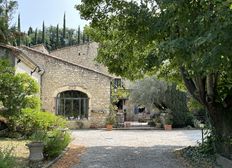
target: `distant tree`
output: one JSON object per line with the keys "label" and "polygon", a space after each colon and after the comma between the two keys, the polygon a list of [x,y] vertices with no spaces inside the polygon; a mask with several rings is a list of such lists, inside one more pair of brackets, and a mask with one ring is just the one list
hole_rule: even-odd
{"label": "distant tree", "polygon": [[28,32],[28,36],[32,34],[33,32],[33,28],[31,27],[29,27]]}
{"label": "distant tree", "polygon": [[56,31],[56,49],[59,48],[59,24],[57,24]]}
{"label": "distant tree", "polygon": [[38,41],[38,32],[37,28],[36,28],[34,36],[34,40],[33,44],[36,45]]}
{"label": "distant tree", "polygon": [[21,28],[20,17],[20,13],[18,16],[18,22],[17,33],[18,31],[17,36],[17,46],[20,46],[21,44],[21,36],[22,36],[21,32]]}
{"label": "distant tree", "polygon": [[142,80],[139,80],[135,82],[132,86],[131,92],[130,95],[130,101],[135,104],[144,106],[150,111],[152,111],[155,107],[162,111],[166,111],[164,110],[169,109],[172,111],[173,119],[174,123],[172,124],[177,127],[185,126],[188,117],[190,113],[189,113],[187,105],[187,98],[186,93],[179,91],[174,84],[168,83],[164,81],[159,80],[154,76],[150,77],[148,77]]}
{"label": "distant tree", "polygon": [[76,36],[75,35],[76,31],[73,29],[67,29],[68,39],[68,45],[70,46],[74,44],[75,44],[76,39],[75,38]]}
{"label": "distant tree", "polygon": [[82,42],[84,45],[85,41],[85,35],[83,31],[82,36]]}
{"label": "distant tree", "polygon": [[45,44],[45,25],[43,20],[42,31],[42,43]]}
{"label": "distant tree", "polygon": [[14,44],[15,40],[15,35],[16,31],[15,27],[9,27],[10,22],[12,18],[12,16],[14,12],[17,7],[17,1],[11,0],[0,0],[0,43],[9,43]]}
{"label": "distant tree", "polygon": [[64,12],[63,23],[63,28],[62,41],[62,46],[65,46],[66,34],[66,16]]}
{"label": "distant tree", "polygon": [[89,44],[90,40],[90,39],[88,35],[86,35],[86,40]]}
{"label": "distant tree", "polygon": [[78,26],[78,38],[77,36],[78,40],[77,38],[77,44],[80,44],[80,37],[81,39],[80,35],[81,37],[80,26]]}
{"label": "distant tree", "polygon": [[89,37],[86,37],[86,36],[83,31],[82,33],[80,30],[80,26],[79,25],[78,30],[67,28],[65,28],[65,41],[63,32],[64,34],[63,28],[59,28],[59,25],[46,27],[44,25],[44,21],[42,30],[40,29],[36,29],[34,32],[33,29],[31,27],[28,29],[27,36],[25,35],[23,42],[25,45],[26,43],[30,46],[31,45],[39,44],[43,43],[44,45],[49,51],[64,47],[67,45],[74,45],[87,42],[89,41]]}

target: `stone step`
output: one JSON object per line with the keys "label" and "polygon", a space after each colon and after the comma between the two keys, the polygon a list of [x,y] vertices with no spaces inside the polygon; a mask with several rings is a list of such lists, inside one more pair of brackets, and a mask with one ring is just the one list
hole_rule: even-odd
{"label": "stone step", "polygon": [[146,126],[147,127],[143,126],[139,127],[134,126],[132,127],[125,127],[117,128],[113,128],[113,130],[161,130],[161,128],[150,127]]}

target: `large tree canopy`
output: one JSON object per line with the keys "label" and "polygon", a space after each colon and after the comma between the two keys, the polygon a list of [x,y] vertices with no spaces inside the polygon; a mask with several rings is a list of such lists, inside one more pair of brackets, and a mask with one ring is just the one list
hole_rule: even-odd
{"label": "large tree canopy", "polygon": [[156,3],[152,0],[131,1],[121,0],[82,0],[82,4],[75,7],[80,11],[82,17],[91,21],[90,28],[87,30],[92,39],[100,43],[100,48],[97,60],[107,66],[110,72],[132,79],[146,75],[157,74],[168,79],[173,79],[177,81],[181,79],[192,96],[207,108],[211,121],[212,126],[214,127],[217,138],[219,138],[221,143],[217,143],[217,151],[229,157],[232,150],[232,146],[230,140],[232,136],[232,70],[232,54],[231,50],[232,42],[232,0],[156,0]]}

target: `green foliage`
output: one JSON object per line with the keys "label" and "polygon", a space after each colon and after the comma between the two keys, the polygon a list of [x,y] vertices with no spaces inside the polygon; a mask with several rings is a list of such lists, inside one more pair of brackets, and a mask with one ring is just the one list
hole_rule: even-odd
{"label": "green foliage", "polygon": [[9,44],[7,43],[15,44],[16,29],[17,28],[13,26],[11,27],[9,26],[12,18],[12,16],[14,12],[17,7],[17,1],[11,0],[0,0],[0,43],[2,43]]}
{"label": "green foliage", "polygon": [[120,100],[118,99],[128,99],[129,97],[129,91],[124,88],[120,87],[116,88],[112,85],[111,86],[111,101],[112,103],[116,103]]}
{"label": "green foliage", "polygon": [[[84,19],[90,20],[89,34],[93,40],[100,43],[100,47],[97,60],[107,66],[109,71],[117,75],[131,79],[142,77],[155,74],[160,77],[180,83],[185,85],[185,87],[193,97],[208,110],[212,126],[216,129],[218,136],[232,136],[232,128],[231,121],[226,120],[232,118],[232,73],[231,69],[232,55],[231,49],[232,43],[232,13],[230,0],[215,0],[211,1],[207,0],[164,0],[156,0],[158,1],[148,0],[135,1],[117,0],[111,1],[105,0],[93,0],[89,1],[82,1],[82,4],[76,6],[81,15]],[[232,150],[231,146],[227,149],[223,143],[217,149],[229,157]]]}
{"label": "green foliage", "polygon": [[37,82],[30,77],[29,75],[25,74],[16,74],[15,76],[15,71],[13,67],[11,67],[8,61],[0,59],[0,100],[6,109],[7,110],[3,111],[2,115],[7,116],[15,115],[19,115],[22,108],[32,107],[34,108],[35,107],[39,108],[39,104],[35,94],[38,93],[39,89]]}
{"label": "green foliage", "polygon": [[173,117],[171,113],[167,113],[166,115],[165,113],[164,120],[164,124],[171,125],[173,124]]}
{"label": "green foliage", "polygon": [[43,153],[47,160],[48,159],[52,159],[56,157],[67,147],[71,140],[71,135],[67,130],[59,128],[55,128],[48,131],[49,130],[40,130],[35,132],[30,136],[30,140],[31,140],[34,142],[43,142],[44,146],[44,150]]}
{"label": "green foliage", "polygon": [[207,154],[203,154],[205,153],[200,152],[199,147],[193,146],[195,147],[193,147],[190,146],[185,148],[180,151],[182,157],[183,157],[190,163],[191,167],[202,167],[206,168],[215,167],[215,163],[216,159],[215,155]]}
{"label": "green foliage", "polygon": [[[83,40],[85,37],[82,36],[84,36],[84,32],[81,32],[80,28],[78,26],[78,30],[64,27],[64,24],[62,28],[59,28],[59,25],[55,26],[51,26],[47,27],[43,24],[42,31],[41,29],[35,30],[34,30],[30,27],[28,31],[30,33],[24,35],[22,38],[22,44],[29,46],[39,44],[44,44],[46,48],[50,51],[67,46],[83,44],[90,41]],[[83,39],[81,40],[80,40],[81,38]]]}
{"label": "green foliage", "polygon": [[106,118],[105,121],[106,124],[114,125],[116,122],[116,114],[114,112],[110,112]]}
{"label": "green foliage", "polygon": [[60,117],[48,112],[44,112],[36,111],[35,109],[31,109],[27,108],[22,110],[20,115],[18,116],[11,116],[9,119],[10,129],[11,131],[21,133],[19,134],[28,136],[32,135],[35,131],[42,131],[40,130],[46,131],[50,130],[56,127],[59,127],[64,128],[66,125],[66,120],[61,117]]}
{"label": "green foliage", "polygon": [[56,129],[51,131],[50,130],[47,134],[47,138],[44,141],[45,145],[44,150],[44,156],[48,158],[54,158],[58,156],[67,146],[70,142],[71,141],[71,137],[69,132]]}
{"label": "green foliage", "polygon": [[17,33],[18,35],[16,40],[17,44],[17,46],[20,46],[21,44],[21,38],[22,34],[21,31],[21,27],[20,14],[18,16],[18,22],[17,26],[18,24],[17,29]]}
{"label": "green foliage", "polygon": [[62,45],[65,46],[66,44],[65,45],[66,35],[66,16],[64,12],[63,23],[63,27],[62,40]]}
{"label": "green foliage", "polygon": [[43,20],[42,29],[42,43],[45,44],[45,25]]}
{"label": "green foliage", "polygon": [[157,1],[157,4],[150,0],[139,3],[135,1],[128,2],[126,1],[117,1],[94,0],[92,1],[85,1],[76,7],[85,19],[91,20],[91,26],[88,31],[92,39],[102,44],[98,56],[98,61],[106,65],[110,71],[122,76],[132,79],[143,76],[146,74],[152,74],[157,73],[162,76],[176,81],[180,81],[179,67],[184,67],[191,77],[202,76],[217,72],[221,72],[219,77],[223,80],[223,76],[227,76],[226,81],[219,80],[220,86],[218,86],[220,97],[229,93],[221,91],[226,87],[232,85],[230,81],[232,75],[230,70],[231,54],[231,47],[232,42],[230,36],[232,29],[232,12],[229,1],[200,1],[196,2],[191,0],[175,2],[175,0],[167,1]]}
{"label": "green foliage", "polygon": [[172,111],[173,119],[173,125],[176,127],[181,127],[187,125],[187,119],[189,124],[190,117],[191,115],[187,107],[187,98],[186,93],[179,91],[174,85],[161,80],[159,80],[154,76],[151,77],[148,77],[142,80],[139,80],[135,82],[135,83],[132,87],[130,95],[130,101],[135,104],[143,105],[150,111],[151,111],[156,107],[160,110],[162,111],[166,109],[170,109]]}
{"label": "green foliage", "polygon": [[16,166],[16,160],[13,154],[13,148],[1,148],[0,151],[0,168],[12,168]]}

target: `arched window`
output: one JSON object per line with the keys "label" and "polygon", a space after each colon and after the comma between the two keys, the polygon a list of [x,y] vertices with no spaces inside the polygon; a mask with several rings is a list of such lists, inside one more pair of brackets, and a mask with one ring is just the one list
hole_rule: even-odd
{"label": "arched window", "polygon": [[69,119],[79,119],[88,118],[88,114],[89,100],[88,95],[84,93],[79,91],[71,90],[67,91],[65,91],[58,94],[57,97],[57,108],[56,112],[59,116],[60,115],[67,117]]}

